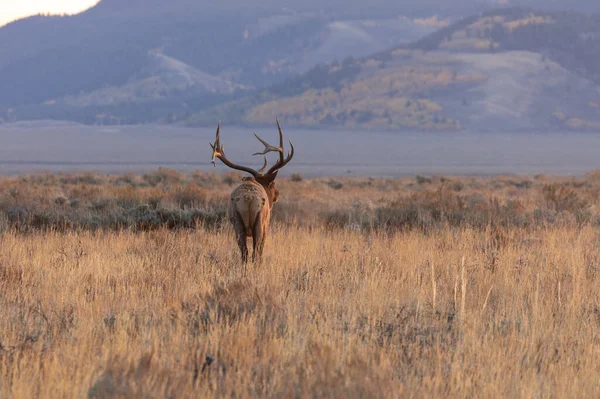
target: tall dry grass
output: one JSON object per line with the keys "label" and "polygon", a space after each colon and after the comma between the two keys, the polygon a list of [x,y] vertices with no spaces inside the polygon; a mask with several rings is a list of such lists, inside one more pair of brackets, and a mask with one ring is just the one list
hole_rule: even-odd
{"label": "tall dry grass", "polygon": [[[24,230],[6,222],[0,240],[0,396],[17,398],[104,397],[596,397],[600,396],[600,300],[597,294],[600,280],[600,239],[595,214],[593,175],[579,181],[541,178],[518,188],[507,179],[452,179],[464,185],[450,191],[439,190],[446,182],[339,180],[343,187],[331,188],[328,180],[283,182],[282,196],[289,194],[265,248],[265,263],[242,268],[232,232],[225,223],[174,229],[160,225],[151,230],[127,227],[57,229],[51,226]],[[63,196],[90,183],[26,183],[13,180],[1,182],[8,191],[13,183],[29,190],[30,204],[42,188]],[[393,213],[413,209],[421,223],[397,225],[375,223],[378,207]],[[326,212],[350,214],[344,223],[325,225]],[[229,183],[217,182],[215,188],[206,187],[206,198],[219,197]],[[485,199],[469,207],[465,199],[478,193]],[[443,215],[464,212],[461,224]],[[108,186],[99,194],[120,200]],[[165,199],[190,176],[166,190]],[[542,223],[533,214],[541,209],[546,216]],[[133,192],[141,202],[152,197]],[[589,214],[584,220],[575,215],[583,210]],[[320,210],[314,214],[305,210],[312,205]],[[292,214],[307,216],[307,224]],[[551,183],[567,188],[550,190]],[[566,209],[553,210],[555,201]],[[479,224],[468,219],[475,213]]]}

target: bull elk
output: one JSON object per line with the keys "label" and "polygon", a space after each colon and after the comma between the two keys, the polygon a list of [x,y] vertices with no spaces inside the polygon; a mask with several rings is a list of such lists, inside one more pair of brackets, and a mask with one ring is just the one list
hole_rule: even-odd
{"label": "bull elk", "polygon": [[[277,125],[279,133],[279,147],[273,146],[262,139],[254,132],[255,137],[265,146],[264,151],[252,155],[264,155],[264,166],[259,170],[235,164],[226,158],[223,147],[220,141],[220,122],[217,127],[215,143],[210,143],[213,151],[212,162],[214,166],[216,157],[224,164],[230,168],[248,173],[253,176],[245,177],[240,185],[233,190],[229,199],[227,213],[229,219],[233,226],[241,253],[242,262],[246,263],[248,259],[247,239],[252,236],[253,242],[253,251],[252,258],[253,262],[261,259],[270,221],[273,204],[278,200],[279,192],[275,187],[275,179],[279,170],[290,162],[294,154],[294,147],[290,140],[291,151],[284,158],[283,137],[282,129],[277,119]],[[280,155],[278,161],[265,173],[267,166],[266,154],[270,152],[276,152]]]}

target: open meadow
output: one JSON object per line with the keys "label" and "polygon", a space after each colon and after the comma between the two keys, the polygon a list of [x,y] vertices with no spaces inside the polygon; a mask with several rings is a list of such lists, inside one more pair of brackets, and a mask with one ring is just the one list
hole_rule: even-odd
{"label": "open meadow", "polygon": [[519,397],[600,397],[600,171],[579,178],[537,177],[417,177],[393,179],[347,178],[304,178],[298,174],[276,181],[282,197],[273,210],[273,221],[262,264],[243,266],[225,210],[229,193],[240,180],[240,174],[183,173],[162,169],[143,175],[41,174],[0,177],[0,398],[63,398],[330,397],[342,398],[375,397]]}

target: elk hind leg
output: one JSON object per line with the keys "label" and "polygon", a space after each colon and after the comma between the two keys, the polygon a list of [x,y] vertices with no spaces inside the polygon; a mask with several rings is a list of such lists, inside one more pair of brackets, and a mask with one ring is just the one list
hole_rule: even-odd
{"label": "elk hind leg", "polygon": [[262,260],[262,256],[266,234],[263,230],[263,223],[259,214],[256,218],[252,231],[253,243],[253,251],[252,258],[253,262],[259,262]]}
{"label": "elk hind leg", "polygon": [[242,235],[238,235],[238,245],[240,249],[242,262],[247,264],[248,260],[248,259],[247,237],[245,235],[241,234]]}
{"label": "elk hind leg", "polygon": [[240,249],[242,261],[243,263],[247,263],[248,259],[247,237],[243,219],[241,215],[237,212],[236,218],[234,222],[234,228],[237,238],[237,242]]}

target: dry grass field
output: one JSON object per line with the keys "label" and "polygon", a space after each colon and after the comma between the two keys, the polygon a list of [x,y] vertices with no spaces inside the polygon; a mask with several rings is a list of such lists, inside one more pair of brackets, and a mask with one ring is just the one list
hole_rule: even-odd
{"label": "dry grass field", "polygon": [[277,205],[263,264],[242,266],[231,229],[223,219],[227,197],[239,175],[183,174],[163,169],[144,176],[60,175],[45,174],[0,178],[0,398],[60,398],[333,397],[338,398],[379,397],[600,397],[600,173],[591,173],[583,178],[517,177],[480,178],[420,177],[409,179],[303,179],[298,175],[277,182],[283,197]]}

